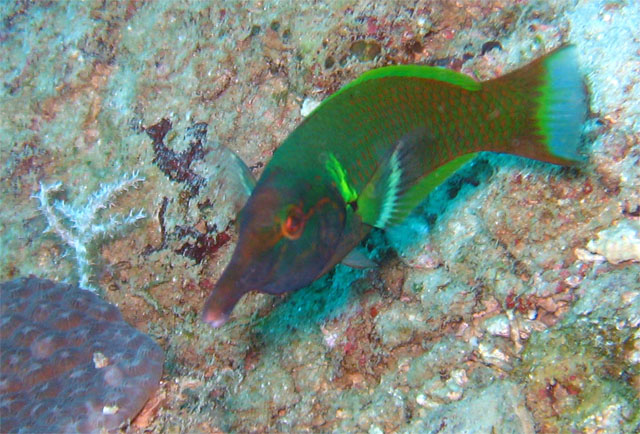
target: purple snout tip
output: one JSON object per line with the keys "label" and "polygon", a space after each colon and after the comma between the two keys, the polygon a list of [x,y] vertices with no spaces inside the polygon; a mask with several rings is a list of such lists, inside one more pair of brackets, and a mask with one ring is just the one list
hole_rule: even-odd
{"label": "purple snout tip", "polygon": [[230,316],[221,312],[209,311],[205,311],[202,316],[202,320],[214,328],[220,327],[226,323]]}

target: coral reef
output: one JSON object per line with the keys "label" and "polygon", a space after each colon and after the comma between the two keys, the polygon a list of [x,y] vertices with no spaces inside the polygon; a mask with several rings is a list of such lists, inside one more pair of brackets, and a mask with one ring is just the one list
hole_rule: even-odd
{"label": "coral reef", "polygon": [[[128,2],[12,2],[0,10],[0,150],[5,157],[0,165],[0,276],[5,280],[34,273],[58,280],[81,274],[77,261],[58,237],[41,235],[47,224],[32,195],[53,180],[60,181],[81,206],[107,180],[138,169],[146,178],[142,187],[119,197],[112,210],[97,210],[95,223],[112,212],[126,216],[129,209],[144,208],[149,216],[124,235],[92,242],[90,280],[134,327],[154,335],[167,354],[163,383],[146,418],[127,432],[392,432],[485,430],[491,432],[568,432],[639,433],[640,357],[640,265],[628,255],[638,237],[624,228],[636,228],[640,212],[640,84],[638,66],[640,4],[636,1],[592,0],[511,1],[491,0],[397,0],[188,2],[160,0]],[[237,240],[235,217],[246,196],[239,156],[257,177],[280,143],[316,104],[366,70],[390,64],[413,63],[444,66],[482,80],[500,76],[566,43],[575,44],[591,99],[584,137],[586,163],[576,168],[555,168],[510,157],[480,155],[439,188],[402,224],[385,233],[374,231],[361,247],[380,267],[359,271],[340,266],[310,287],[283,298],[251,293],[240,301],[228,326],[215,332],[201,324],[198,317],[206,294],[220,275]],[[64,199],[64,191],[49,191],[47,203],[65,226],[71,223],[51,199]]]}
{"label": "coral reef", "polygon": [[124,322],[118,309],[88,291],[72,286],[29,276],[0,284],[0,425],[2,432],[98,432],[102,430],[113,431],[136,416],[147,400],[157,390],[162,372],[163,352],[156,343]]}

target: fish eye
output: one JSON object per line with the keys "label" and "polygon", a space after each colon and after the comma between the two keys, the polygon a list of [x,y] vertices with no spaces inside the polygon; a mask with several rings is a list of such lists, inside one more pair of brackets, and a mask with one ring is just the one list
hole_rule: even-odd
{"label": "fish eye", "polygon": [[303,231],[306,221],[305,215],[303,211],[300,206],[296,205],[292,205],[289,209],[288,213],[286,218],[282,224],[282,233],[285,237],[289,239],[294,240],[298,239],[301,235]]}

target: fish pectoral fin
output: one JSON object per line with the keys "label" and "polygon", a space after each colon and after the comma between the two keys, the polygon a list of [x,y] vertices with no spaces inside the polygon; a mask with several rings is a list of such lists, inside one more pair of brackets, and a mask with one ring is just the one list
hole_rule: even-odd
{"label": "fish pectoral fin", "polygon": [[241,207],[237,210],[236,220],[240,220],[246,202],[252,193],[257,181],[251,170],[241,158],[237,154],[230,150],[229,150],[237,171],[237,176],[244,195],[244,197],[241,202]]}
{"label": "fish pectoral fin", "polygon": [[236,154],[232,152],[233,157],[239,169],[241,182],[247,196],[250,196],[256,184],[256,179],[251,171],[244,161]]}
{"label": "fish pectoral fin", "polygon": [[362,249],[356,247],[341,260],[342,264],[348,266],[352,268],[359,269],[374,268],[378,266],[378,264],[367,256]]}
{"label": "fish pectoral fin", "polygon": [[[403,136],[392,148],[384,163],[378,168],[359,196],[357,202],[357,208],[363,222],[375,227],[381,228],[401,222],[418,202],[414,200],[415,188],[425,176],[428,171],[433,169],[424,165],[425,158],[423,154],[432,148],[431,144],[435,139],[426,127],[422,126]],[[428,192],[420,197],[427,196]]]}

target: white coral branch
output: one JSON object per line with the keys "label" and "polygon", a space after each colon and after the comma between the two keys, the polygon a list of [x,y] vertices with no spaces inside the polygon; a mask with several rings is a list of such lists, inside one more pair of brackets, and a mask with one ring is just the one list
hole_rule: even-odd
{"label": "white coral branch", "polygon": [[[99,211],[112,205],[112,201],[118,195],[126,191],[130,188],[134,188],[145,180],[137,171],[113,183],[101,185],[99,190],[92,194],[84,206],[74,206],[63,201],[54,201],[52,206],[50,202],[50,194],[62,189],[62,183],[58,182],[48,185],[40,183],[40,190],[33,197],[39,201],[41,211],[47,220],[48,226],[46,230],[56,233],[75,253],[80,279],[79,286],[85,289],[97,291],[89,282],[90,268],[91,264],[88,258],[88,247],[96,238],[113,235],[124,227],[129,226],[146,217],[145,211],[132,209],[125,217],[119,214],[111,215],[107,221],[97,222]],[[66,226],[64,220],[69,221]],[[60,219],[60,214],[64,219]]]}

